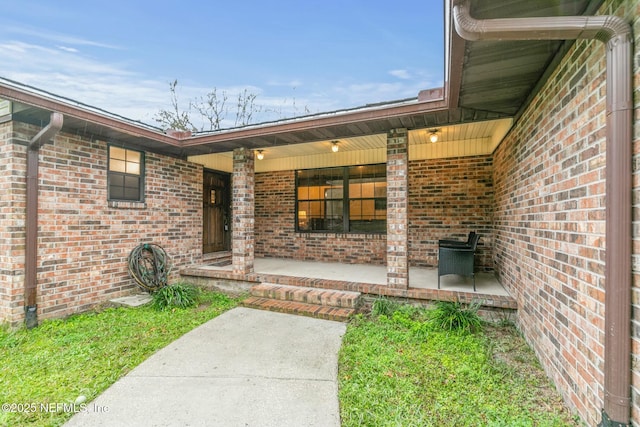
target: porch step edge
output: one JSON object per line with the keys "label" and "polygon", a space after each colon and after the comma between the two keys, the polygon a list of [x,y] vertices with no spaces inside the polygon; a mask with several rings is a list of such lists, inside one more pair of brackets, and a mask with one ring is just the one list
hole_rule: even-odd
{"label": "porch step edge", "polygon": [[344,308],[305,303],[294,301],[280,300],[251,296],[242,301],[240,305],[245,307],[289,314],[302,315],[315,318],[343,322],[347,321],[358,311],[353,308]]}
{"label": "porch step edge", "polygon": [[232,253],[229,251],[223,251],[219,252],[215,252],[203,255],[203,263],[207,265],[214,266],[224,266],[232,264]]}
{"label": "porch step edge", "polygon": [[256,297],[298,302],[340,308],[348,308],[357,309],[361,306],[362,300],[360,292],[347,291],[296,286],[267,283],[262,283],[252,287],[250,292],[252,296]]}

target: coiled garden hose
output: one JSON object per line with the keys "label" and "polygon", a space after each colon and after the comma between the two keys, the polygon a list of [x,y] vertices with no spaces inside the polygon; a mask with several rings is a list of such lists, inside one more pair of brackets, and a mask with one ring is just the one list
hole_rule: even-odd
{"label": "coiled garden hose", "polygon": [[154,292],[167,285],[171,267],[169,258],[164,249],[158,245],[150,243],[146,243],[136,246],[130,253],[128,259],[128,266],[130,275],[143,290],[150,292]]}

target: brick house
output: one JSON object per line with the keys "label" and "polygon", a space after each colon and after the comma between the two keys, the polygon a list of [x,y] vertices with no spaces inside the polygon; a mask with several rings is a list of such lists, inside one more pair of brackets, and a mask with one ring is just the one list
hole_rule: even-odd
{"label": "brick house", "polygon": [[[463,236],[473,228],[483,236],[476,261],[477,269],[494,271],[517,305],[517,323],[566,401],[588,425],[640,425],[640,341],[637,318],[640,239],[637,223],[640,147],[635,95],[640,77],[638,61],[607,60],[620,41],[634,41],[631,58],[637,58],[638,36],[629,29],[637,27],[640,0],[512,2],[473,0],[469,12],[474,19],[506,18],[504,33],[494,34],[495,22],[472,22],[455,1],[447,2],[447,83],[444,88],[422,91],[417,98],[224,131],[196,134],[166,132],[14,82],[0,81],[0,184],[5,190],[0,198],[0,322],[21,323],[33,297],[40,318],[61,316],[87,309],[109,297],[129,294],[135,287],[126,270],[126,256],[137,243],[153,241],[163,246],[172,257],[175,276],[221,252],[232,253],[232,268],[221,279],[250,279],[255,258],[264,257],[386,266],[386,286],[371,287],[369,292],[427,300],[452,295],[419,290],[412,286],[409,267],[437,267],[437,240],[443,237]],[[552,20],[512,21],[515,16],[618,16],[611,31],[590,30],[601,21],[562,22],[553,29],[536,27]],[[615,96],[616,67],[625,68],[631,89]],[[625,126],[609,124],[620,111],[629,113],[629,142],[619,141]],[[36,216],[28,197],[37,199]],[[430,134],[436,133],[440,141],[431,144]],[[453,28],[454,19],[465,39]]]}

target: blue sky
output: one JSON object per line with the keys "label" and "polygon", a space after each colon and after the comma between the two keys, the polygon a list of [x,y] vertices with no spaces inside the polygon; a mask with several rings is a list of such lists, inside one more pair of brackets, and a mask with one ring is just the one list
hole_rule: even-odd
{"label": "blue sky", "polygon": [[170,107],[168,84],[177,78],[179,100],[186,105],[188,100],[205,94],[214,88],[220,93],[224,90],[231,98],[244,89],[257,95],[256,103],[272,112],[260,118],[270,120],[301,114],[322,112],[417,96],[419,90],[444,85],[443,0],[399,0],[395,2],[374,0],[236,1],[172,1],[22,0],[0,2],[0,76],[15,80],[141,121],[156,125],[153,118],[159,109]]}

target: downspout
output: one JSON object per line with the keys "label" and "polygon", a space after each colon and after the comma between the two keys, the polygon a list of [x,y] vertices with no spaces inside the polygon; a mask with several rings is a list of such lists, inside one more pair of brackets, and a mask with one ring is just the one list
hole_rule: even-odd
{"label": "downspout", "polygon": [[39,187],[38,183],[39,163],[39,149],[53,138],[62,129],[63,115],[57,112],[52,112],[49,124],[33,137],[27,148],[26,193],[26,226],[25,249],[25,281],[24,285],[25,301],[25,324],[28,329],[38,326],[37,313],[37,248],[38,226],[38,199]]}
{"label": "downspout", "polygon": [[631,292],[632,274],[631,261],[632,211],[631,207],[632,183],[632,82],[631,74],[632,36],[630,25],[617,16],[574,16],[476,20],[470,16],[468,2],[464,0],[453,0],[453,14],[456,30],[461,37],[467,40],[549,40],[596,39],[606,44],[606,233],[605,278],[604,406],[600,426],[627,426],[630,420],[631,358]]}

